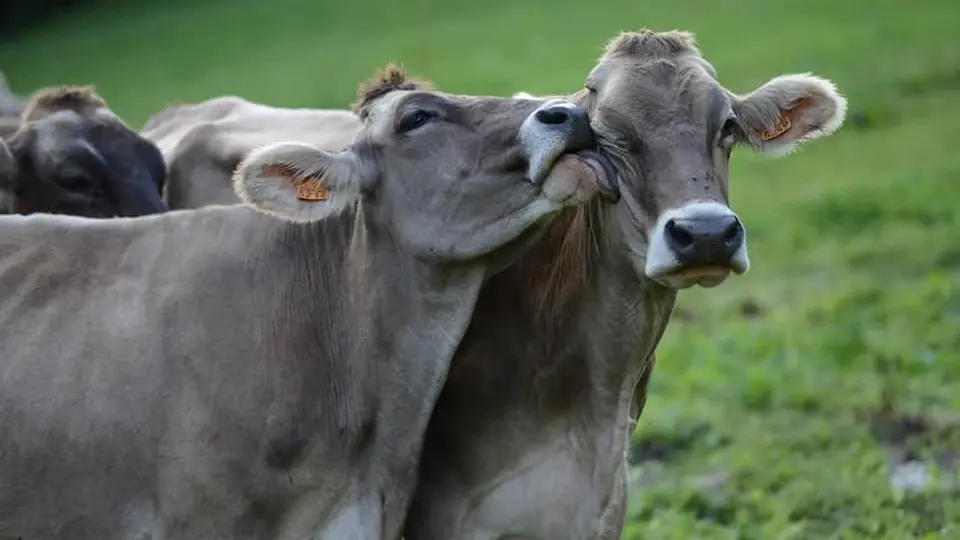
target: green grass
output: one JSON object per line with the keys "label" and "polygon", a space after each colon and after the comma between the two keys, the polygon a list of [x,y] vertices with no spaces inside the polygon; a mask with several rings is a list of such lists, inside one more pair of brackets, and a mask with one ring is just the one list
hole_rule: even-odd
{"label": "green grass", "polygon": [[[661,347],[650,399],[635,438],[636,481],[632,491],[628,539],[960,539],[960,215],[960,41],[960,4],[945,0],[802,0],[550,2],[494,0],[485,2],[361,0],[335,3],[321,0],[172,0],[162,8],[102,7],[72,14],[0,44],[0,67],[18,92],[59,83],[94,83],[118,113],[137,127],[167,103],[230,94],[285,106],[343,107],[351,100],[355,82],[393,58],[452,92],[505,94],[518,90],[553,93],[577,89],[609,36],[638,27],[692,29],[729,89],[744,92],[781,73],[811,71],[834,80],[851,101],[847,124],[838,134],[777,162],[742,152],[733,159],[733,204],[749,228],[753,270],[719,289],[686,291]],[[915,494],[890,487],[890,467],[907,458],[941,466],[929,488]]]}

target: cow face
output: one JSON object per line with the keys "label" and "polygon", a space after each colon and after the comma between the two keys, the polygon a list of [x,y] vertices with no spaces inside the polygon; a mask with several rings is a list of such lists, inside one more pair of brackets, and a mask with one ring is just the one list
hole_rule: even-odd
{"label": "cow face", "polygon": [[583,203],[600,191],[615,199],[611,189],[612,166],[606,158],[591,150],[595,142],[585,111],[567,102],[452,95],[433,90],[425,83],[409,80],[392,65],[377,75],[372,83],[361,87],[360,98],[353,108],[365,124],[352,146],[341,153],[329,153],[307,145],[288,143],[275,144],[254,152],[238,168],[235,185],[240,196],[262,210],[290,219],[305,221],[321,219],[363,198],[365,213],[386,227],[409,254],[436,262],[465,260],[482,256],[520,237],[530,226],[567,205]]}
{"label": "cow face", "polygon": [[698,52],[692,35],[684,32],[627,32],[612,40],[576,100],[589,110],[601,147],[623,171],[621,227],[637,272],[670,287],[716,286],[731,273],[744,274],[749,268],[745,228],[728,203],[728,179],[730,155],[736,146],[745,146],[774,155],[786,155],[801,143],[833,133],[843,122],[846,104],[831,82],[807,75],[781,75],[743,97],[729,92],[717,82],[715,70]]}
{"label": "cow face", "polygon": [[164,212],[166,208],[161,195],[166,171],[162,156],[154,145],[129,128],[106,107],[106,103],[87,88],[60,88],[41,92],[32,99],[23,115],[20,129],[5,142],[0,141],[0,160],[7,159],[6,165],[0,165],[0,200],[6,200],[7,211],[26,214],[35,212],[69,214],[90,217],[136,216]]}

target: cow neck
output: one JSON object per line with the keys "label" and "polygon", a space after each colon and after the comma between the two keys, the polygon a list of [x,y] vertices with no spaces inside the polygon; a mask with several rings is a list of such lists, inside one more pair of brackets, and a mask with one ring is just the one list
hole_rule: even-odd
{"label": "cow neck", "polygon": [[[622,413],[636,383],[665,328],[677,294],[638,274],[622,233],[633,225],[626,204],[608,205],[598,203],[586,207],[571,209],[549,234],[547,241],[540,244],[539,257],[529,262],[550,278],[532,281],[531,286],[546,285],[533,294],[527,290],[537,334],[543,342],[555,343],[552,353],[537,356],[535,372],[541,378],[548,374],[580,374],[557,385],[544,385],[553,388],[563,388],[567,399],[576,395],[591,405],[594,414]],[[544,305],[544,298],[549,298],[553,305]],[[555,402],[563,402],[563,395],[558,395]]]}
{"label": "cow neck", "polygon": [[625,415],[632,391],[653,348],[660,339],[677,294],[637,275],[622,235],[624,220],[631,219],[623,205],[594,204],[565,210],[548,228],[539,242],[515,264],[490,280],[481,293],[474,318],[457,355],[449,384],[438,409],[440,438],[461,431],[459,416],[470,414],[477,422],[472,429],[494,428],[504,415],[515,415],[519,407],[536,422],[545,422],[571,411],[592,416],[594,420]]}
{"label": "cow neck", "polygon": [[[377,408],[374,435],[379,456],[392,456],[374,476],[382,491],[385,511],[384,524],[385,537],[397,536],[411,497],[424,436],[433,407],[446,379],[454,354],[469,324],[485,275],[485,267],[479,265],[441,266],[427,264],[403,253],[388,230],[368,216],[353,240],[351,251],[352,271],[364,276],[361,286],[370,291],[362,340],[364,355],[377,366],[377,389],[373,401],[383,404]],[[365,264],[355,264],[361,258]]]}

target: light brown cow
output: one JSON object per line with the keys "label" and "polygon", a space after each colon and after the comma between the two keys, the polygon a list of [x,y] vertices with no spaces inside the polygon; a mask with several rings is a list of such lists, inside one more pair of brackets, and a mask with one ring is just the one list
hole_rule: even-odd
{"label": "light brown cow", "polygon": [[129,219],[95,220],[53,215],[0,216],[0,493],[0,538],[239,540],[295,539],[372,540],[397,537],[416,481],[421,442],[431,410],[484,280],[529,246],[564,206],[585,203],[615,175],[604,157],[590,150],[596,145],[585,111],[568,103],[451,95],[427,89],[391,67],[362,89],[357,111],[365,126],[353,145],[339,153],[289,141],[270,144],[248,155],[235,174],[237,192],[247,203]]}
{"label": "light brown cow", "polygon": [[235,96],[224,96],[193,104],[172,105],[153,116],[143,127],[141,134],[160,148],[168,170],[165,199],[172,210],[194,208],[214,204],[235,204],[240,202],[230,183],[231,173],[243,158],[257,147],[280,140],[312,144],[328,150],[339,150],[350,144],[361,127],[360,118],[348,111],[279,108],[256,103]]}
{"label": "light brown cow", "polygon": [[622,200],[619,205],[592,205],[566,211],[531,252],[486,284],[429,425],[417,491],[405,528],[405,540],[490,540],[512,538],[551,540],[617,539],[621,537],[626,503],[627,448],[633,428],[645,402],[656,347],[670,317],[678,289],[698,285],[712,287],[749,268],[745,229],[728,205],[728,168],[731,151],[738,145],[781,156],[803,142],[834,133],[843,122],[846,103],[829,81],[807,75],[782,75],[744,96],[723,89],[712,66],[701,56],[690,33],[642,31],[613,38],[595,69],[586,77],[586,88],[571,97],[589,111],[602,148],[613,157],[620,172]]}

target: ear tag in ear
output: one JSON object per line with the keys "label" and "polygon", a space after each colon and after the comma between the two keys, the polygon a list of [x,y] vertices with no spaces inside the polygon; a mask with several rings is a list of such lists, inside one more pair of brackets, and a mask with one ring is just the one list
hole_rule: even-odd
{"label": "ear tag in ear", "polygon": [[308,178],[297,185],[297,195],[298,199],[306,201],[324,201],[329,199],[329,191],[324,187],[316,179]]}
{"label": "ear tag in ear", "polygon": [[765,141],[769,141],[778,137],[784,134],[791,128],[792,124],[791,120],[785,115],[781,115],[777,122],[776,126],[771,130],[762,132],[760,135],[761,140]]}
{"label": "ear tag in ear", "polygon": [[267,175],[285,177],[295,184],[298,199],[306,201],[324,201],[329,199],[329,190],[322,186],[318,180],[314,178],[306,178],[297,183],[295,170],[281,165],[274,164],[263,167],[263,173]]}

